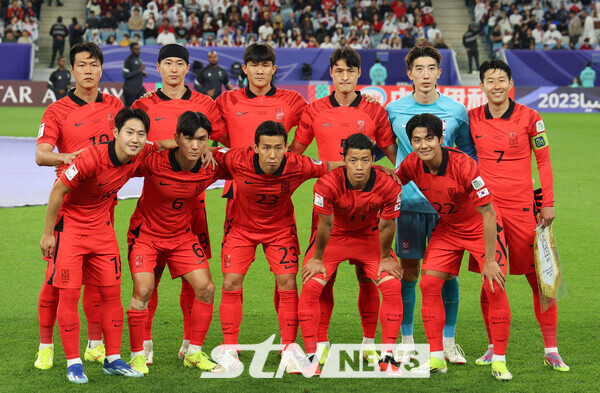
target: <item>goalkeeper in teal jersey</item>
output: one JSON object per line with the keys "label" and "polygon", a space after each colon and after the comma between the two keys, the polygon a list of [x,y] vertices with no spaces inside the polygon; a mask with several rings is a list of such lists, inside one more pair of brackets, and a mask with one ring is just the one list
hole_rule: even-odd
{"label": "goalkeeper in teal jersey", "polygon": [[[413,81],[413,93],[389,104],[386,108],[394,133],[398,139],[397,168],[407,155],[413,151],[405,130],[406,124],[415,115],[429,112],[443,120],[443,145],[457,148],[476,159],[476,151],[470,134],[468,115],[465,106],[436,91],[437,81],[441,74],[441,54],[431,46],[420,46],[412,49],[405,59],[408,77]],[[402,286],[403,312],[403,320],[401,328],[402,342],[396,353],[396,361],[404,361],[414,354],[413,324],[416,292],[415,288],[419,272],[419,262],[423,257],[428,239],[437,224],[439,217],[436,211],[419,190],[415,183],[411,182],[403,187],[400,217],[397,219],[395,252],[400,257],[403,270]],[[458,280],[456,278],[445,282],[442,292],[446,315],[444,331],[444,356],[450,363],[463,364],[466,360],[460,346],[455,344],[454,335],[458,311],[459,293]]]}

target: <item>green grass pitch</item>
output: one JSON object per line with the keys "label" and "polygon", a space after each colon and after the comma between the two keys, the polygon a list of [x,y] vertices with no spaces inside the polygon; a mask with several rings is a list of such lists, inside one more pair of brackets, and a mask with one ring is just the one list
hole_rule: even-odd
{"label": "green grass pitch", "polygon": [[[55,367],[43,372],[32,367],[38,345],[37,300],[45,269],[39,247],[46,206],[0,209],[0,345],[0,391],[20,392],[33,391],[122,391],[140,392],[161,391],[306,391],[389,391],[396,390],[419,391],[597,391],[600,374],[595,355],[599,345],[598,301],[600,295],[598,258],[592,249],[600,234],[597,222],[600,175],[597,169],[600,138],[597,127],[600,117],[595,114],[543,114],[551,146],[555,184],[556,214],[555,229],[569,295],[559,305],[558,341],[561,354],[572,369],[569,373],[554,372],[543,365],[543,341],[532,309],[531,292],[523,276],[510,276],[507,286],[512,313],[511,334],[507,358],[514,380],[505,384],[492,379],[489,368],[476,366],[473,361],[484,352],[487,343],[479,307],[480,277],[467,271],[463,264],[460,279],[461,300],[456,339],[466,352],[468,363],[462,366],[450,366],[447,375],[434,375],[427,380],[321,379],[286,375],[280,380],[251,379],[246,370],[241,377],[231,380],[201,380],[199,370],[185,369],[177,357],[182,331],[182,320],[179,305],[179,282],[165,275],[159,289],[160,301],[154,324],[155,362],[149,375],[139,381],[103,375],[100,364],[84,364],[91,383],[77,388],[66,381],[66,364],[58,333],[55,328]],[[269,271],[262,251],[257,251],[257,258],[244,283],[244,316],[240,337],[242,343],[258,343],[279,332],[273,304],[273,278]],[[360,343],[362,334],[356,302],[358,291],[352,268],[345,264],[340,268],[335,288],[336,303],[329,336],[334,343]],[[217,287],[214,318],[204,346],[207,353],[222,342],[218,313],[222,280],[219,265],[219,251],[222,234],[224,203],[219,190],[207,191],[207,204],[213,251],[212,274]],[[0,135],[35,137],[44,108],[0,108]],[[305,248],[309,238],[312,181],[302,186],[294,195],[301,247]],[[126,232],[129,218],[135,207],[135,200],[120,201],[116,211],[116,229],[124,259],[126,255]],[[121,300],[126,307],[131,295],[132,285],[125,258]],[[415,338],[418,343],[426,343],[420,316],[419,294],[415,322]],[[275,371],[279,357],[274,353],[268,359],[265,371]],[[128,335],[125,328],[122,350],[123,358],[129,359]],[[85,318],[82,318],[81,349],[86,341]],[[307,154],[315,157],[315,149],[312,145]]]}

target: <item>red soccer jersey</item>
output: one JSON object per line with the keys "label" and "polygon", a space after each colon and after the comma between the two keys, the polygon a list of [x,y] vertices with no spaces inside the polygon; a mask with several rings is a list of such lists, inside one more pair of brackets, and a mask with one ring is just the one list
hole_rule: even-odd
{"label": "red soccer jersey", "polygon": [[329,161],[342,161],[342,153],[346,138],[355,133],[363,133],[380,147],[387,147],[396,141],[385,109],[377,103],[369,103],[364,100],[359,91],[357,98],[348,106],[340,106],[334,97],[335,91],[331,95],[311,103],[303,113],[295,134],[294,139],[306,146],[311,145],[312,139],[316,137],[319,159]]}
{"label": "red soccer jersey", "polygon": [[257,96],[247,88],[230,91],[226,91],[217,98],[216,103],[225,122],[229,136],[230,144],[232,148],[253,146],[254,142],[255,131],[260,124],[268,120],[276,121],[282,123],[287,131],[299,124],[301,114],[308,105],[305,100],[298,92],[273,87],[265,96]]}
{"label": "red soccer jersey", "polygon": [[259,166],[258,156],[251,147],[233,149],[221,149],[212,153],[215,160],[231,174],[237,188],[233,201],[233,205],[228,218],[233,225],[237,225],[249,231],[263,232],[266,236],[273,231],[295,224],[293,204],[291,198],[293,192],[305,181],[311,178],[319,177],[327,172],[327,163],[292,153],[286,153],[279,169],[273,174],[265,174]]}
{"label": "red soccer jersey", "polygon": [[88,147],[95,144],[112,140],[116,114],[123,108],[122,102],[116,97],[99,92],[95,102],[87,103],[73,94],[73,89],[67,96],[51,104],[44,112],[38,134],[37,144],[46,143],[57,147],[59,153],[71,153]]}
{"label": "red soccer jersey", "polygon": [[219,166],[214,169],[210,166],[205,169],[201,169],[202,164],[199,160],[197,165],[189,171],[182,170],[175,157],[175,150],[166,150],[156,154],[146,156],[135,175],[145,177],[143,190],[135,211],[132,216],[130,229],[139,231],[146,236],[159,240],[176,237],[190,230],[190,225],[192,218],[192,210],[194,202],[201,193],[216,180],[226,176],[225,170]]}
{"label": "red soccer jersey", "polygon": [[158,141],[168,139],[173,139],[176,132],[176,127],[179,116],[187,111],[194,111],[204,113],[211,123],[212,129],[210,136],[211,139],[215,140],[225,133],[225,125],[220,115],[217,107],[214,101],[209,97],[203,94],[193,91],[186,86],[186,91],[181,99],[171,99],[167,96],[159,89],[150,98],[141,98],[135,101],[131,108],[137,108],[145,110],[150,118],[150,129],[148,135],[148,140],[153,141]]}
{"label": "red soccer jersey", "polygon": [[156,144],[146,143],[142,151],[126,164],[121,164],[117,157],[113,140],[107,143],[100,144],[90,147],[77,156],[73,162],[59,179],[71,190],[65,197],[57,219],[57,225],[59,231],[77,233],[84,235],[101,232],[111,227],[110,209],[117,193],[121,188],[133,175],[145,156],[157,150]]}
{"label": "red soccer jersey", "polygon": [[469,111],[470,130],[476,146],[480,170],[494,196],[495,204],[502,208],[523,211],[533,211],[533,193],[531,155],[532,149],[535,154],[543,192],[543,207],[554,206],[553,179],[548,140],[545,131],[544,122],[536,111],[511,100],[509,108],[500,118],[493,118],[486,104]]}
{"label": "red soccer jersey", "polygon": [[469,156],[454,148],[442,147],[443,160],[437,174],[432,174],[424,162],[418,158],[414,151],[407,156],[396,171],[396,173],[404,185],[412,180],[439,214],[441,220],[460,234],[470,234],[476,231],[482,231],[483,225],[482,217],[476,208],[492,202],[491,193],[481,176],[476,162]]}
{"label": "red soccer jersey", "polygon": [[354,190],[346,174],[346,169],[342,167],[330,172],[317,181],[314,187],[314,208],[317,213],[329,215],[334,215],[334,226],[330,235],[362,236],[372,234],[378,227],[379,219],[390,220],[399,216],[401,199],[401,186],[388,176],[371,168],[369,181],[363,190]]}

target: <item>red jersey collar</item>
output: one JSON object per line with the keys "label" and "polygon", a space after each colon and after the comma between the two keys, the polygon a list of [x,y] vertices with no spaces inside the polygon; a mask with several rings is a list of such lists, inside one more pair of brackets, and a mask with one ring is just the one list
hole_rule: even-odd
{"label": "red jersey collar", "polygon": [[[256,98],[257,96],[249,89],[249,85],[246,85],[244,89],[245,89],[245,92],[248,98]],[[272,96],[276,94],[277,89],[275,86],[271,86],[273,87],[264,95],[267,96]]]}
{"label": "red jersey collar", "polygon": [[115,167],[118,167],[122,165],[117,156],[115,148],[115,141],[114,139],[108,142],[107,141],[108,147],[108,151],[109,157],[112,163]]}
{"label": "red jersey collar", "polygon": [[[160,88],[158,90],[157,88],[156,94],[161,100],[166,101],[171,100],[171,98],[164,94]],[[188,86],[185,86],[186,90],[186,92],[184,94],[181,98],[183,100],[189,100],[191,96],[192,91],[191,90]]]}
{"label": "red jersey collar", "polygon": [[[446,171],[448,162],[449,156],[448,150],[444,147],[442,147],[442,162],[439,169],[438,169],[436,177],[437,176],[444,176]],[[425,162],[422,162],[424,172],[427,173],[431,173]]]}
{"label": "red jersey collar", "polygon": [[[350,107],[358,107],[360,103],[362,98],[361,93],[360,91],[355,91],[356,94],[357,92],[357,96],[349,106]],[[330,102],[333,107],[339,107],[341,106],[337,101],[335,98],[335,90],[334,90],[329,97]]]}
{"label": "red jersey collar", "polygon": [[[68,93],[68,97],[75,103],[80,106],[86,105],[88,103],[74,94],[75,88],[72,88]],[[103,101],[102,93],[99,90],[95,102],[102,103]]]}
{"label": "red jersey collar", "polygon": [[[376,179],[376,172],[374,168],[371,168],[370,175],[370,177],[365,187],[362,191],[363,192],[371,192],[374,186]],[[347,176],[347,172],[345,167],[344,169],[345,185],[348,190],[352,190],[354,189],[352,185]]]}
{"label": "red jersey collar", "polygon": [[[511,99],[509,98],[510,103],[508,108],[506,112],[499,118],[503,119],[510,119],[515,107],[515,102]],[[485,105],[485,118],[489,120],[494,118],[489,110],[489,103]]]}
{"label": "red jersey collar", "polygon": [[[171,149],[173,150],[169,150],[169,161],[171,165],[172,170],[175,172],[179,172],[183,170],[179,164],[175,156],[175,153],[177,149]],[[189,171],[196,174],[200,169],[202,165],[202,164],[201,160],[198,160],[196,165]]]}
{"label": "red jersey collar", "polygon": [[[259,164],[258,154],[255,153],[253,157],[253,163],[256,174],[260,175],[264,175],[266,174],[261,168]],[[282,161],[280,166],[275,173],[272,174],[275,176],[281,176],[285,168],[285,166],[287,162],[287,155],[284,155],[284,157]]]}

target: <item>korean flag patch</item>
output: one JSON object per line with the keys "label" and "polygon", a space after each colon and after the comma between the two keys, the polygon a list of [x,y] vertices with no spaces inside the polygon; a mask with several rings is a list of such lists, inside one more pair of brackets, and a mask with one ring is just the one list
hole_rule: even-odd
{"label": "korean flag patch", "polygon": [[475,190],[478,190],[484,186],[485,186],[485,183],[481,177],[482,176],[479,176],[472,181],[472,185]]}
{"label": "korean flag patch", "polygon": [[315,192],[314,201],[314,205],[321,207],[324,207],[324,201],[323,196],[322,196]]}
{"label": "korean flag patch", "polygon": [[65,175],[69,181],[72,181],[74,177],[78,174],[78,170],[75,165],[76,164],[72,164],[65,172]]}
{"label": "korean flag patch", "polygon": [[536,122],[536,130],[539,134],[540,133],[545,131],[545,126],[543,120],[540,120]]}
{"label": "korean flag patch", "polygon": [[484,188],[478,191],[477,192],[478,197],[481,198],[485,197],[485,196],[489,195],[489,192],[487,188]]}
{"label": "korean flag patch", "polygon": [[41,123],[39,127],[38,134],[37,138],[39,138],[43,136],[44,135],[45,123]]}

